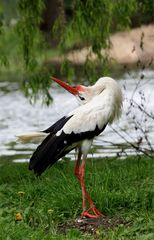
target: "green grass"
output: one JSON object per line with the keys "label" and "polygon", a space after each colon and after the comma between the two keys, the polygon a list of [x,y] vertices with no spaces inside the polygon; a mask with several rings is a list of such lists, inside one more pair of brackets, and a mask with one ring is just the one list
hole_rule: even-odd
{"label": "green grass", "polygon": [[[79,184],[74,175],[74,162],[60,162],[44,173],[41,178],[36,178],[33,173],[27,170],[27,164],[13,164],[8,162],[4,164],[2,161],[0,168],[0,239],[5,240],[31,239],[35,240],[44,239],[42,240],[53,239],[96,239],[96,236],[82,233],[79,230],[69,229],[65,235],[57,231],[57,225],[71,219],[79,217],[82,209],[81,193]],[[96,206],[100,210],[106,215],[110,217],[123,217],[126,221],[131,222],[130,226],[120,225],[114,229],[107,230],[99,229],[99,235],[97,239],[127,240],[128,239],[147,240],[154,239],[154,224],[153,220],[154,200],[154,163],[153,159],[142,157],[143,158],[133,157],[124,160],[112,159],[108,159],[88,161],[86,165],[86,175],[85,179],[87,187]],[[19,221],[14,220],[17,212],[22,214],[23,220]],[[24,192],[23,196],[20,192]]]}

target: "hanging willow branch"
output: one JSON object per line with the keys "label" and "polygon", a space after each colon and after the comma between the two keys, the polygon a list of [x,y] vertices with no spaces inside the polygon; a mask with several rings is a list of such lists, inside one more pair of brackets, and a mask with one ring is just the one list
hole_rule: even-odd
{"label": "hanging willow branch", "polygon": [[26,69],[31,68],[35,61],[36,64],[36,60],[33,54],[33,50],[34,50],[36,44],[38,43],[39,39],[37,41],[37,39],[39,35],[39,26],[42,19],[41,20],[42,13],[44,6],[44,1],[40,0],[19,0],[18,5],[19,16],[19,20],[17,26],[17,33],[19,34],[21,46],[23,54],[23,57]]}
{"label": "hanging willow branch", "polygon": [[[91,0],[83,1],[79,0],[74,2],[73,7],[73,15],[71,20],[67,24],[64,32],[60,38],[60,42],[59,46],[63,54],[66,56],[65,53],[71,49],[73,41],[80,43],[85,47],[90,48],[90,51],[88,55],[84,65],[82,66],[83,74],[88,80],[93,82],[96,77],[96,73],[102,75],[106,72],[107,68],[108,56],[103,53],[102,55],[102,50],[110,47],[109,37],[111,33],[117,30],[121,30],[129,26],[131,22],[131,18],[137,8],[136,0],[123,1],[121,0],[114,1],[102,0]],[[92,54],[96,56],[96,62],[91,58]],[[66,58],[64,63],[66,66],[66,62],[70,65]],[[57,26],[56,30],[60,29]]]}
{"label": "hanging willow branch", "polygon": [[[110,47],[110,43],[109,38],[110,34],[116,31],[122,30],[130,26],[134,15],[141,11],[143,14],[145,9],[147,15],[152,17],[152,7],[153,1],[149,0],[146,4],[146,1],[130,0],[127,1],[123,0],[76,0],[72,1],[56,0],[51,1],[56,7],[57,15],[57,19],[49,32],[52,36],[50,41],[54,41],[53,36],[57,38],[56,40],[59,44],[57,48],[64,60],[58,73],[72,80],[75,78],[75,74],[76,66],[69,62],[66,57],[67,53],[77,46],[85,47],[90,50],[85,61],[82,65],[79,72],[87,81],[92,82],[96,79],[98,75],[101,76],[108,74],[108,56],[104,54],[102,50]],[[23,63],[23,67],[21,70],[26,73],[27,79],[24,79],[24,90],[27,96],[33,97],[37,98],[37,93],[41,92],[48,96],[49,76],[56,68],[51,64],[47,66],[38,59],[40,49],[42,49],[42,55],[49,50],[44,47],[45,39],[44,34],[40,31],[40,27],[43,16],[44,9],[47,7],[47,3],[51,3],[49,0],[16,0],[12,5],[18,8],[16,19],[17,20],[16,31],[16,43],[20,48],[20,64]],[[7,51],[3,51],[3,46],[6,42],[4,37],[2,47],[0,43],[1,54],[0,55],[0,63],[3,62],[3,65],[8,66],[10,61]],[[4,35],[3,32],[3,17],[1,13],[1,0],[0,3],[0,36]],[[66,5],[68,5],[71,10],[71,14],[65,18]],[[52,12],[50,8],[48,10],[49,15],[56,13],[52,7]],[[51,52],[56,50],[54,49],[50,49]],[[49,58],[49,63],[52,56],[52,54]],[[95,60],[90,56],[95,56]],[[51,30],[53,30],[53,35],[51,34]],[[48,44],[48,48],[52,45]]]}
{"label": "hanging willow branch", "polygon": [[19,34],[20,45],[21,51],[23,55],[24,66],[24,70],[25,74],[23,78],[22,86],[25,93],[30,99],[34,101],[40,98],[40,94],[42,100],[48,105],[52,99],[48,91],[49,87],[49,78],[50,72],[47,71],[40,66],[37,57],[39,51],[37,50],[43,48],[43,38],[42,34],[40,30],[40,24],[42,20],[42,13],[44,9],[45,5],[43,0],[19,0],[18,4],[19,20],[16,29],[18,36]]}

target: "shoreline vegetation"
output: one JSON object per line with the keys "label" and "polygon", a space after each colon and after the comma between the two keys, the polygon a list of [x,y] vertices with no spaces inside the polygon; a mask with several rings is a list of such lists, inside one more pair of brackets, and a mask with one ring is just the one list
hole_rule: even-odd
{"label": "shoreline vegetation", "polygon": [[36,240],[41,239],[45,240],[58,239],[106,239],[120,240],[118,239],[150,240],[154,239],[153,213],[154,203],[154,179],[153,175],[154,169],[154,164],[153,159],[143,156],[134,156],[121,160],[117,158],[96,159],[87,160],[85,181],[89,192],[97,207],[101,211],[111,220],[107,228],[104,221],[99,224],[86,223],[85,220],[81,226],[81,221],[76,221],[79,219],[82,207],[80,187],[77,180],[74,175],[74,162],[66,160],[56,163],[53,167],[49,169],[38,179],[32,172],[28,171],[28,164],[11,164],[13,163],[2,159],[0,169],[0,229],[0,239],[9,239],[13,240],[24,239],[31,239]]}

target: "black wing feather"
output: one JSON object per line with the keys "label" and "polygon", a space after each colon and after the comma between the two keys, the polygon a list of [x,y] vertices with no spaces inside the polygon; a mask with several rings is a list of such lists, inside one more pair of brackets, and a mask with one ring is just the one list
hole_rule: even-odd
{"label": "black wing feather", "polygon": [[48,133],[55,134],[56,134],[56,132],[60,130],[65,124],[72,116],[71,116],[68,117],[64,116],[51,126],[42,132]]}
{"label": "black wing feather", "polygon": [[54,164],[59,158],[58,156],[60,156],[62,152],[65,152],[65,149],[66,147],[64,143],[65,137],[64,138],[60,137],[58,137],[55,135],[53,136],[49,135],[38,147],[32,156],[30,160],[29,169],[31,170],[33,169],[36,174],[39,175],[45,171],[47,167]]}
{"label": "black wing feather", "polygon": [[33,168],[35,173],[38,173],[39,176],[40,174],[38,169],[42,168],[42,172],[46,169],[49,164],[47,159],[44,164],[42,164],[41,159],[46,159],[46,155],[48,152],[49,151],[48,148],[50,148],[51,145],[53,145],[52,149],[54,150],[54,148],[56,149],[58,142],[56,145],[56,137],[55,135],[65,124],[72,116],[67,117],[65,116],[64,116],[51,126],[42,132],[49,133],[50,133],[44,140],[37,148],[33,154],[30,160],[29,168],[31,171]]}
{"label": "black wing feather", "polygon": [[[100,130],[97,126],[95,130],[94,131],[90,131],[78,133],[76,134],[72,132],[71,134],[66,134],[62,131],[63,132],[59,135],[61,136],[56,136],[55,132],[56,134],[55,128],[52,128],[55,124],[49,128],[52,129],[51,134],[47,136],[44,140],[37,148],[30,160],[29,169],[34,171],[37,175],[41,175],[49,166],[51,166],[57,161],[64,156],[78,145],[79,142],[85,139],[91,139],[98,135],[105,129],[106,125]],[[56,124],[58,123],[60,127],[62,123],[58,121]],[[57,127],[58,129],[59,131],[59,127]],[[64,120],[65,119],[61,120],[64,121]],[[68,118],[67,121],[69,120]]]}

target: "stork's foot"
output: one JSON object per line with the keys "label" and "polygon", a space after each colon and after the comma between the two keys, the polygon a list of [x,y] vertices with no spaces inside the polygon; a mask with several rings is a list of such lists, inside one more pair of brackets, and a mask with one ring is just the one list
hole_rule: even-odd
{"label": "stork's foot", "polygon": [[100,217],[107,217],[104,215],[97,209],[93,206],[91,207],[87,210],[84,210],[81,215],[81,218],[86,217],[96,219]]}

